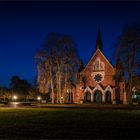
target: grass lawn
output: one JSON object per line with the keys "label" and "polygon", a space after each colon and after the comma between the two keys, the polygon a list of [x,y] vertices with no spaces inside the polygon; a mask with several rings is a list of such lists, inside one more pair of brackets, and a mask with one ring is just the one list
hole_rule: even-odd
{"label": "grass lawn", "polygon": [[21,138],[25,139],[29,138],[30,139],[39,139],[44,138],[46,139],[51,138],[66,139],[71,138],[78,139],[109,138],[128,138],[132,139],[140,137],[139,133],[140,121],[140,111],[138,110],[129,111],[123,110],[105,111],[101,110],[81,109],[63,109],[29,108],[18,108],[20,109],[12,108],[8,109],[2,108],[4,109],[0,109],[0,139],[21,139]]}

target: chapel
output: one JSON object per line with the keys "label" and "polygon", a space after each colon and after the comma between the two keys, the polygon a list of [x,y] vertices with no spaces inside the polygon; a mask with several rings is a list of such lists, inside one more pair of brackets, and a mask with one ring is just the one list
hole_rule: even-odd
{"label": "chapel", "polygon": [[116,81],[115,77],[118,73],[119,72],[116,66],[113,66],[109,61],[104,54],[102,50],[103,45],[101,35],[100,28],[98,31],[96,43],[96,49],[91,58],[87,64],[83,69],[78,72],[78,78],[77,82],[75,86],[71,86],[70,90],[67,91],[67,93],[62,94],[62,98],[63,98],[65,103],[84,103],[88,102],[95,103],[108,103],[112,104],[121,103],[126,104],[128,100],[129,97],[128,96],[126,93],[125,84],[125,79],[123,75],[122,75],[120,79]]}

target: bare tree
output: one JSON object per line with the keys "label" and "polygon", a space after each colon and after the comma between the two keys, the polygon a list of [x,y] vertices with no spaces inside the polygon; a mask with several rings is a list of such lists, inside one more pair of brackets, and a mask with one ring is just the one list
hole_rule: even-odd
{"label": "bare tree", "polygon": [[129,25],[125,26],[122,33],[119,37],[117,41],[115,52],[116,56],[116,60],[119,59],[120,59],[123,64],[125,73],[128,80],[128,90],[130,102],[131,104],[132,92],[132,77],[138,73],[139,72],[140,64],[140,46],[140,25],[132,25],[128,26]]}
{"label": "bare tree", "polygon": [[[67,91],[67,87],[68,83],[72,82],[76,82],[74,80],[75,75],[74,75],[78,68],[79,62],[79,60],[75,46],[75,44],[71,37],[64,35],[63,35],[59,37],[54,48],[53,49],[53,54],[56,65],[56,69],[57,87],[58,103],[59,101],[60,103],[61,91],[63,84],[65,85],[65,91],[66,89]],[[63,83],[65,82],[65,84]]]}
{"label": "bare tree", "polygon": [[[37,52],[37,57],[38,63],[40,67],[38,76],[39,82],[41,76],[40,76],[41,74],[44,80],[45,78],[45,81],[49,82],[51,86],[52,103],[54,103],[54,97],[55,99],[54,90],[55,90],[57,94],[56,93],[57,99],[57,103],[61,103],[62,89],[65,85],[65,89],[66,87],[68,82],[75,82],[75,76],[73,76],[77,70],[78,69],[79,59],[75,46],[76,46],[72,38],[68,36],[64,35],[57,34],[55,33],[50,33],[48,37],[43,49],[39,52]],[[45,69],[44,67],[45,65]],[[42,72],[41,70],[42,68]]]}
{"label": "bare tree", "polygon": [[49,89],[49,84],[51,88],[51,100],[53,104],[54,102],[54,89],[53,74],[52,65],[53,65],[52,61],[52,57],[50,53],[49,54],[49,50],[47,53],[46,49],[42,48],[44,49],[38,51],[36,54],[36,60],[38,72],[38,78],[37,82],[39,86],[40,92],[46,93]]}

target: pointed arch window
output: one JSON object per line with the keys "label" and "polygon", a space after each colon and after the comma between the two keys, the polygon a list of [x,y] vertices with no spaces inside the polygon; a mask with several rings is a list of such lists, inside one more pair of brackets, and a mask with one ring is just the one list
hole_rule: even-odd
{"label": "pointed arch window", "polygon": [[99,60],[97,60],[96,63],[96,70],[99,70]]}
{"label": "pointed arch window", "polygon": [[100,70],[104,70],[104,63],[102,62],[101,61]]}
{"label": "pointed arch window", "polygon": [[93,64],[93,70],[104,70],[105,68],[104,62],[101,61],[100,58],[97,58]]}

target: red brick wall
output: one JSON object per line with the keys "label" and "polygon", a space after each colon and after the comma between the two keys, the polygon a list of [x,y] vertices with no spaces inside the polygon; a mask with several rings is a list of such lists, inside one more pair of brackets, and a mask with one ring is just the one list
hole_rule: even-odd
{"label": "red brick wall", "polygon": [[101,84],[105,86],[109,85],[113,85],[114,87],[115,83],[113,79],[113,77],[115,73],[115,69],[111,66],[107,60],[101,52],[100,50],[97,50],[94,55],[85,68],[83,72],[83,73],[87,80],[86,84],[88,85],[86,86],[95,86],[97,83],[94,81],[92,76],[91,75],[91,74],[93,70],[93,64],[97,57],[99,57],[101,61],[103,61],[105,65],[105,73],[104,80],[100,83],[103,83]]}

